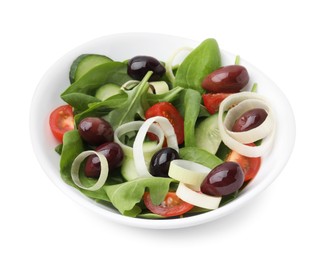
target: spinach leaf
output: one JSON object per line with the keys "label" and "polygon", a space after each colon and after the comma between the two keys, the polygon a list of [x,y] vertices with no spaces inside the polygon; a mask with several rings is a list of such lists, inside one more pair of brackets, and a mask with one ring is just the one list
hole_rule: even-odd
{"label": "spinach leaf", "polygon": [[228,155],[231,151],[232,150],[228,147],[222,142],[221,143],[216,154],[216,156],[217,156],[223,160],[227,160],[226,159]]}
{"label": "spinach leaf", "polygon": [[177,99],[180,93],[180,92],[184,89],[180,87],[176,87],[165,93],[161,94],[147,94],[147,100],[150,106],[154,105],[155,103],[162,102],[172,102]]}
{"label": "spinach leaf", "polygon": [[177,71],[174,83],[174,87],[179,86],[185,88],[193,88],[203,94],[204,90],[201,85],[201,84],[205,76],[206,76],[221,66],[221,57],[219,47],[215,39],[208,38],[204,41],[188,55],[185,59],[180,65]]}
{"label": "spinach leaf", "polygon": [[156,205],[160,204],[164,199],[169,189],[170,184],[173,180],[169,178],[165,178],[157,177],[153,178],[140,178],[120,184],[114,185],[110,185],[103,187],[113,205],[118,209],[121,214],[134,217],[138,215],[142,210],[138,204],[141,200],[143,196],[146,189],[150,190],[149,191],[152,202]]}
{"label": "spinach leaf", "polygon": [[138,115],[144,119],[144,110],[148,105],[146,99],[147,94],[149,86],[148,80],[153,73],[152,71],[149,71],[144,77],[141,82],[139,82],[137,86],[130,90],[124,90],[127,95],[127,99],[120,107],[115,109],[109,113],[108,117],[106,118],[110,123],[114,129],[121,125],[125,123],[130,122],[135,120],[136,115]]}
{"label": "spinach leaf", "polygon": [[239,191],[236,191],[228,195],[223,196],[220,203],[219,207],[221,207],[229,203],[237,198],[239,194]]}
{"label": "spinach leaf", "polygon": [[[83,142],[77,130],[72,130],[64,134],[61,157],[60,162],[60,169],[61,177],[64,181],[64,182],[73,187],[81,191],[82,193],[91,198],[109,201],[105,191],[104,191],[103,187],[96,191],[88,191],[80,188],[73,183],[71,176],[71,167],[72,163],[79,153],[80,154],[84,149]],[[87,178],[84,174],[80,173],[80,179],[83,184],[87,186],[93,186],[97,180],[89,178]]]}
{"label": "spinach leaf", "polygon": [[61,98],[75,109],[75,111],[83,111],[87,109],[89,104],[91,103],[100,102],[100,100],[93,96],[81,93],[68,93],[70,94],[62,95]]}
{"label": "spinach leaf", "polygon": [[184,111],[184,143],[186,147],[192,147],[196,146],[195,130],[195,126],[200,110],[201,96],[199,92],[192,89],[186,89],[183,101]]}
{"label": "spinach leaf", "polygon": [[184,147],[179,150],[179,154],[182,159],[189,160],[203,165],[207,167],[212,169],[223,162],[221,159],[214,155],[202,149],[195,147]]}
{"label": "spinach leaf", "polygon": [[75,121],[77,126],[78,125],[80,121],[86,117],[94,116],[95,117],[101,117],[106,115],[111,111],[114,109],[118,108],[127,101],[127,95],[124,93],[120,94],[118,94],[111,97],[103,101],[98,102],[90,104],[89,103],[89,108],[80,113],[75,116]]}
{"label": "spinach leaf", "polygon": [[131,79],[127,73],[127,65],[123,63],[119,62],[109,62],[102,64],[95,67],[89,71],[78,80],[68,87],[61,95],[61,98],[67,94],[72,93],[83,93],[91,95],[95,92],[97,88],[107,83],[113,83],[119,85],[121,85]]}

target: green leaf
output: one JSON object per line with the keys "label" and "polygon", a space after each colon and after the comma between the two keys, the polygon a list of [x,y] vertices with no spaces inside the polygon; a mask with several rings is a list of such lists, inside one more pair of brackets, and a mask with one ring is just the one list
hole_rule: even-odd
{"label": "green leaf", "polygon": [[183,88],[179,87],[176,87],[165,93],[161,94],[147,94],[147,100],[150,106],[154,105],[155,103],[162,102],[172,102],[177,99],[181,92],[182,92]]}
{"label": "green leaf", "polygon": [[221,207],[229,203],[237,198],[239,194],[239,191],[236,191],[228,195],[223,196],[221,201],[219,207]]}
{"label": "green leaf", "polygon": [[[103,188],[96,191],[90,191],[84,190],[75,185],[71,177],[71,165],[74,160],[84,149],[83,143],[81,139],[77,130],[72,130],[64,134],[61,157],[60,162],[60,169],[61,177],[64,181],[64,182],[73,187],[79,190],[87,196],[91,198],[109,201],[109,200]],[[94,185],[97,180],[95,179],[88,178],[81,172],[80,177],[81,182],[86,186],[90,186]]]}
{"label": "green leaf", "polygon": [[180,157],[183,159],[192,161],[203,165],[207,167],[212,169],[224,162],[221,159],[214,155],[202,149],[194,147],[184,147],[179,150]]}
{"label": "green leaf", "polygon": [[85,110],[88,109],[88,105],[91,103],[100,102],[100,100],[93,96],[81,93],[69,93],[71,94],[62,95],[61,98],[75,109],[75,110],[80,111],[80,112]]}
{"label": "green leaf", "polygon": [[138,215],[142,211],[140,207],[137,205],[141,200],[143,196],[146,189],[148,189],[150,194],[151,199],[154,205],[159,205],[163,201],[169,189],[170,184],[173,180],[169,178],[165,178],[157,177],[153,178],[151,177],[149,178],[141,178],[137,179],[117,185],[109,185],[104,188],[110,200],[114,206],[118,209],[121,214],[134,217]]}
{"label": "green leaf", "polygon": [[196,146],[195,130],[195,126],[200,110],[201,96],[199,92],[192,89],[186,89],[183,101],[184,111],[184,143],[186,147],[192,147]]}
{"label": "green leaf", "polygon": [[142,80],[137,86],[130,90],[124,90],[127,95],[127,100],[118,108],[111,111],[106,119],[108,120],[114,129],[121,125],[125,123],[130,122],[135,120],[136,115],[138,115],[144,119],[144,106],[146,106],[146,98],[149,86],[148,81],[153,72],[149,70]]}
{"label": "green leaf", "polygon": [[112,83],[116,84],[120,86],[126,82],[131,79],[127,73],[127,65],[123,63],[119,62],[109,62],[97,66],[90,70],[77,81],[68,87],[61,95],[61,98],[67,94],[72,93],[82,93],[86,94],[93,95],[96,90],[103,85],[108,83]]}
{"label": "green leaf", "polygon": [[118,108],[127,101],[127,96],[124,92],[123,94],[118,94],[111,97],[103,101],[97,102],[93,104],[89,104],[90,107],[82,112],[76,115],[75,118],[76,126],[79,122],[86,117],[90,117],[92,116],[97,117],[101,117],[106,115],[111,111],[114,109]]}
{"label": "green leaf", "polygon": [[209,74],[221,66],[221,57],[219,47],[215,39],[210,38],[204,41],[188,55],[185,59],[180,65],[176,74],[174,85],[174,87],[179,86],[185,88],[193,88],[203,94],[204,90],[201,85],[204,78]]}

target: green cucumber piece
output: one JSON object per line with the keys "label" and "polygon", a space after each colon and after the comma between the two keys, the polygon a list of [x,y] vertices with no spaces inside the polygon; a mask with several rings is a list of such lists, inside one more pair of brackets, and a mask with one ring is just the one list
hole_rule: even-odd
{"label": "green cucumber piece", "polygon": [[137,178],[138,176],[134,162],[134,159],[130,157],[125,157],[122,164],[121,169],[121,174],[124,179],[128,181],[130,181]]}
{"label": "green cucumber piece", "polygon": [[[121,174],[124,179],[128,181],[130,181],[139,177],[137,173],[134,161],[134,158],[129,156],[127,158],[125,155],[121,168]],[[148,142],[144,142],[143,146],[143,150],[150,150],[156,147],[157,143],[154,141],[150,141]],[[147,165],[149,165],[149,164],[154,153],[152,154],[145,154],[144,157]]]}
{"label": "green cucumber piece", "polygon": [[74,60],[70,68],[69,78],[71,84],[79,79],[86,73],[91,69],[99,65],[112,61],[110,58],[103,55],[93,54],[82,54]]}
{"label": "green cucumber piece", "polygon": [[112,83],[108,83],[100,87],[96,92],[95,97],[103,101],[107,99],[112,96],[119,94],[122,94],[123,92],[120,87],[120,86],[117,85]]}
{"label": "green cucumber piece", "polygon": [[221,142],[221,138],[218,126],[218,114],[215,114],[208,117],[201,122],[195,130],[196,145],[197,147],[205,150],[215,155],[218,149]]}

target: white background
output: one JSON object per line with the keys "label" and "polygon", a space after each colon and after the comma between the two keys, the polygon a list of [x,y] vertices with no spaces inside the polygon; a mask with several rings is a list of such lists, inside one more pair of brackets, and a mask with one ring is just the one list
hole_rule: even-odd
{"label": "white background", "polygon": [[[325,197],[326,178],[325,165],[325,99],[326,49],[325,32],[326,16],[323,1],[312,0],[308,1],[205,1],[147,1],[143,0],[131,1],[122,0],[110,1],[30,1],[0,1],[0,129],[1,133],[0,226],[0,259],[114,259],[178,259],[199,259],[203,258],[228,259],[325,259],[325,234],[326,230]],[[297,132],[295,149],[285,169],[272,185],[244,208],[217,221],[192,228],[173,230],[147,230],[128,227],[113,223],[78,205],[61,192],[48,178],[41,169],[33,153],[29,133],[29,110],[33,93],[41,77],[56,60],[78,45],[101,36],[123,32],[156,32],[182,36],[200,41],[209,37],[216,37],[221,48],[239,54],[264,72],[277,83],[289,100],[296,116]]]}

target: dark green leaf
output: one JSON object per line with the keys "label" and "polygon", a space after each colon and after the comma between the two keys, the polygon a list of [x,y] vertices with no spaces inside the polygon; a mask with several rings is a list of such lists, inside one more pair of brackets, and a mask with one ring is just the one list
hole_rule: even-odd
{"label": "dark green leaf", "polygon": [[174,85],[174,87],[179,86],[185,88],[191,88],[203,93],[204,91],[201,85],[204,78],[209,74],[221,66],[221,58],[220,54],[219,47],[215,39],[206,39],[196,48],[190,53],[180,65],[176,74]]}
{"label": "dark green leaf", "polygon": [[214,155],[202,149],[195,147],[185,147],[180,149],[179,153],[181,158],[187,160],[195,162],[203,165],[207,167],[212,169],[223,162],[221,159]]}
{"label": "dark green leaf", "polygon": [[77,81],[71,85],[63,92],[61,96],[71,93],[83,93],[91,95],[96,91],[96,89],[103,85],[108,83],[112,83],[116,84],[120,86],[126,82],[131,79],[127,73],[127,65],[123,63],[119,62],[109,62],[97,66],[90,70]]}
{"label": "dark green leaf", "polygon": [[103,101],[98,102],[93,104],[90,104],[90,107],[84,111],[76,115],[75,118],[76,126],[83,118],[92,116],[97,117],[101,117],[106,115],[111,111],[114,109],[118,108],[124,104],[127,100],[127,95],[125,93],[121,94],[115,95]]}
{"label": "dark green leaf", "polygon": [[181,92],[182,92],[183,88],[179,87],[176,87],[165,93],[161,94],[147,94],[147,100],[150,106],[154,105],[155,103],[162,102],[172,102],[177,99]]}
{"label": "dark green leaf", "polygon": [[151,177],[147,178],[140,178],[120,184],[116,185],[109,185],[104,188],[110,200],[114,206],[118,209],[121,214],[134,217],[138,215],[142,210],[137,204],[140,202],[143,196],[146,189],[150,190],[149,191],[152,202],[156,205],[160,204],[164,199],[169,189],[170,184],[173,180],[169,178],[164,178],[156,177],[154,178]]}
{"label": "dark green leaf", "polygon": [[186,147],[192,147],[196,146],[195,130],[195,126],[200,110],[201,96],[199,92],[195,90],[191,89],[186,89],[183,101],[184,111],[184,143]]}
{"label": "dark green leaf", "polygon": [[146,98],[149,86],[148,81],[153,72],[149,71],[142,80],[137,86],[130,90],[125,90],[127,95],[127,100],[119,107],[110,112],[107,119],[115,130],[119,126],[125,123],[129,122],[134,121],[136,116],[138,115],[144,119],[144,106],[147,106],[144,102]]}
{"label": "dark green leaf", "polygon": [[71,94],[62,95],[61,98],[75,109],[75,111],[80,111],[80,112],[85,110],[88,109],[88,105],[91,103],[100,102],[100,100],[93,96],[81,93],[69,93]]}
{"label": "dark green leaf", "polygon": [[[96,191],[89,191],[81,189],[74,184],[71,177],[71,165],[74,160],[80,153],[84,151],[83,143],[81,139],[77,130],[72,130],[64,134],[62,151],[60,163],[60,168],[61,178],[69,185],[79,190],[86,195],[91,198],[109,201],[109,200],[103,188]],[[81,172],[80,177],[81,182],[86,186],[90,186],[94,185],[97,180],[95,179],[88,178]]]}

